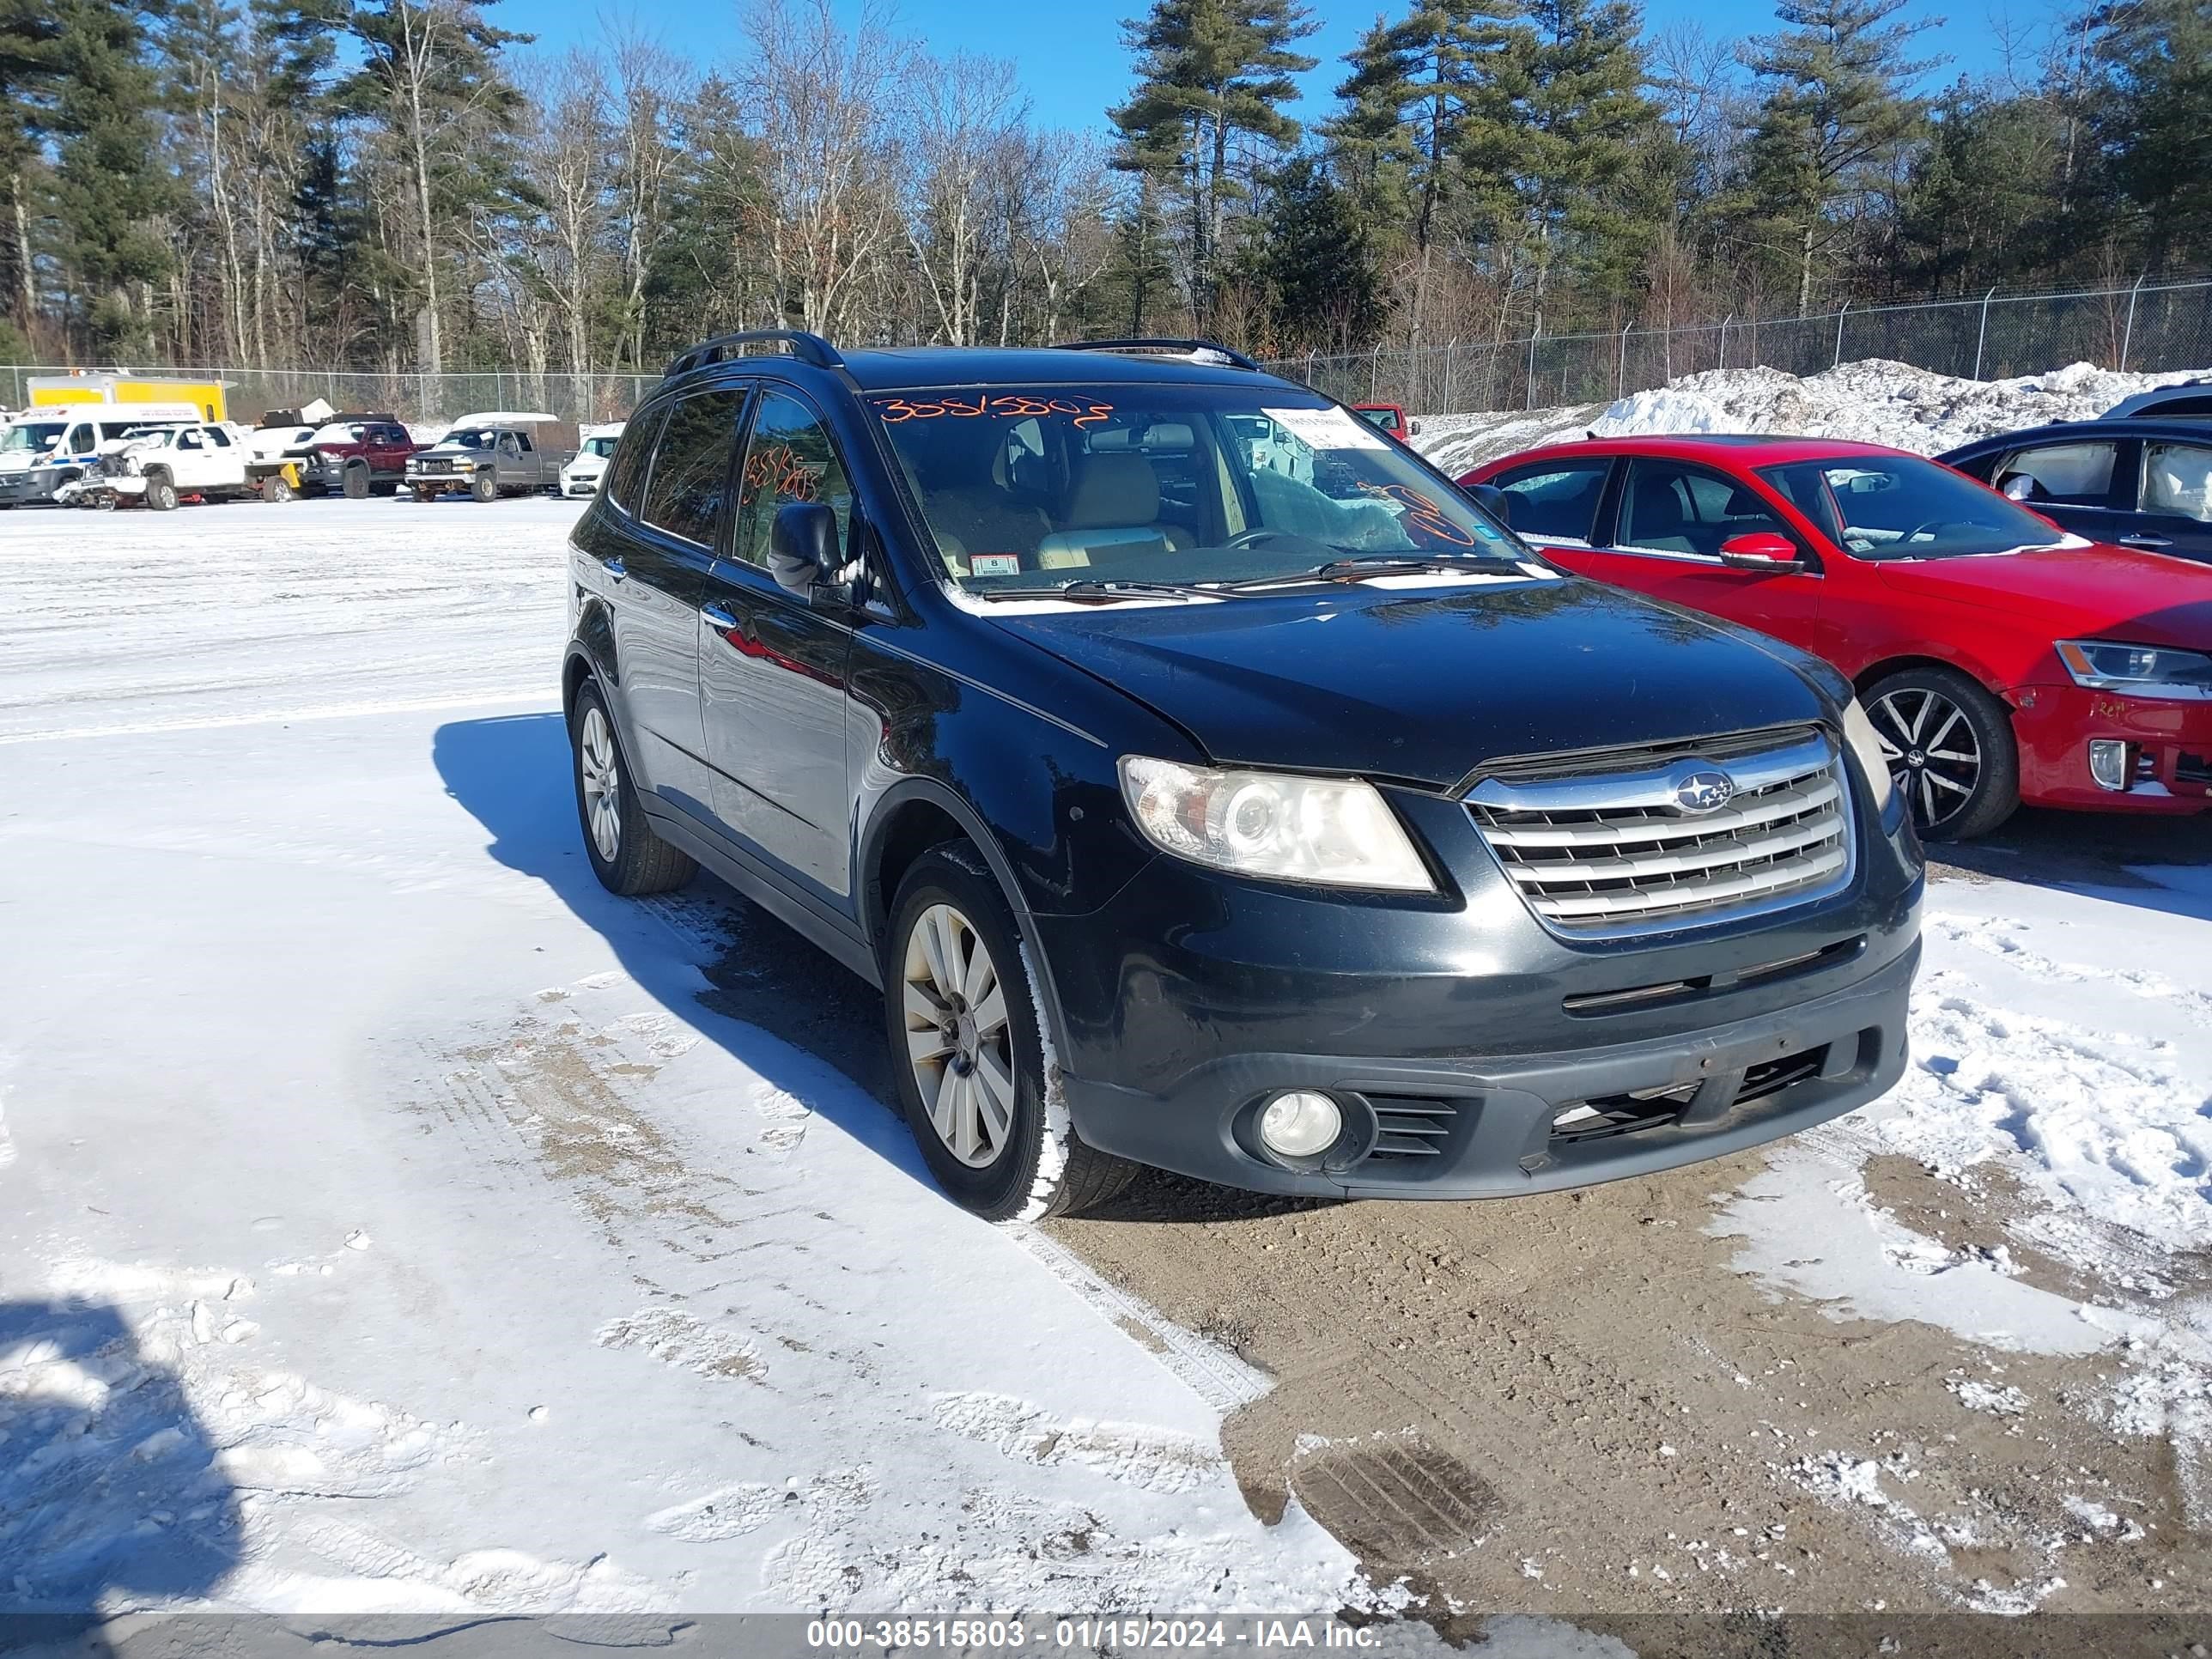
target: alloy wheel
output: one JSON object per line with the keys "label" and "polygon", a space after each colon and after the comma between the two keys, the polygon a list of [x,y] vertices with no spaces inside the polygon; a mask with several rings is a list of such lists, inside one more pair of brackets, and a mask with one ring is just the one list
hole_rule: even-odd
{"label": "alloy wheel", "polygon": [[595,848],[605,865],[616,864],[621,851],[620,788],[619,763],[611,729],[602,709],[595,705],[586,709],[579,735],[580,770],[586,823]]}
{"label": "alloy wheel", "polygon": [[1012,1136],[1016,1097],[1012,1039],[1003,984],[989,951],[969,919],[950,904],[936,903],[921,912],[906,941],[901,988],[910,1066],[934,1132],[953,1156],[971,1168],[984,1168],[997,1159]]}
{"label": "alloy wheel", "polygon": [[1877,699],[1867,710],[1890,768],[1893,781],[1923,832],[1939,829],[1969,806],[1984,773],[1984,756],[1972,724],[1959,704],[1938,690],[1906,686]]}

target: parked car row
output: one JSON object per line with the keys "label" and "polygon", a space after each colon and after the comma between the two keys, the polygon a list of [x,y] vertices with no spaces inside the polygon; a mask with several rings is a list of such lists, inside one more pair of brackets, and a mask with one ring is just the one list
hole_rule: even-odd
{"label": "parked car row", "polygon": [[[576,428],[541,415],[495,412],[464,418],[432,445],[420,444],[399,418],[386,412],[328,413],[311,421],[297,411],[276,411],[258,429],[201,418],[188,407],[118,404],[27,412],[0,433],[0,507],[36,501],[106,507],[133,502],[166,512],[185,502],[253,498],[282,502],[302,495],[408,495],[425,502],[447,493],[464,493],[477,501],[538,493],[589,494],[605,457],[579,472]],[[609,446],[618,427],[593,428],[590,441]]]}

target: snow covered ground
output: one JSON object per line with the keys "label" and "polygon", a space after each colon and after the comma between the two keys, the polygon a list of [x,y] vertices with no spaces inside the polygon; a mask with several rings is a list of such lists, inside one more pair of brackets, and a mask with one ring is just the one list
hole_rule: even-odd
{"label": "snow covered ground", "polygon": [[[1053,1238],[976,1223],[939,1199],[856,1058],[739,1018],[719,973],[735,928],[774,928],[712,884],[641,905],[602,894],[579,848],[553,679],[562,624],[560,549],[573,504],[364,501],[0,517],[0,1607],[198,1606],[295,1612],[1334,1607],[1371,1598],[1352,1553],[1292,1504],[1272,1526],[1247,1510],[1219,1426],[1267,1380],[1101,1280]],[[1740,1274],[1833,1316],[1957,1332],[1984,1358],[1951,1390],[1966,1414],[2057,1407],[2085,1435],[2169,1444],[2191,1528],[2212,1508],[2212,866],[2143,864],[2062,884],[2039,872],[1933,884],[1909,1080],[1881,1105],[1778,1149],[1710,1212]],[[1844,1439],[1771,1472],[1803,1503],[1847,1509],[1905,1563],[1964,1547],[1891,1447]],[[2155,1493],[2083,1486],[2080,1523],[2046,1550],[2047,1571],[1971,1605],[2065,1605],[2068,1551],[2120,1539]],[[1902,1208],[1885,1170],[1907,1163],[1958,1194],[1956,1208]],[[2075,1368],[2045,1400],[2021,1394],[2021,1357]],[[1808,1566],[1798,1606],[1834,1608]]]}
{"label": "snow covered ground", "polygon": [[1194,1339],[1147,1331],[1061,1251],[971,1219],[935,1197],[902,1125],[830,1063],[708,1010],[697,997],[730,915],[708,891],[635,907],[600,893],[578,848],[553,679],[563,623],[558,554],[573,505],[411,507],[371,500],[107,516],[15,514],[0,521],[0,1607],[178,1601],[298,1612],[1333,1605],[1356,1593],[1349,1553],[1295,1512],[1271,1528],[1249,1516],[1218,1449],[1218,1416],[1258,1380]]}
{"label": "snow covered ground", "polygon": [[2118,374],[2081,362],[2042,374],[1984,382],[1952,377],[1879,359],[1854,362],[1805,379],[1768,367],[1700,372],[1614,402],[1525,410],[1425,416],[1416,447],[1455,476],[1485,461],[1540,444],[1598,435],[1713,432],[1771,432],[1850,439],[1933,455],[1993,434],[2054,422],[2093,418],[2137,391],[2197,377],[2202,370],[2156,374]]}

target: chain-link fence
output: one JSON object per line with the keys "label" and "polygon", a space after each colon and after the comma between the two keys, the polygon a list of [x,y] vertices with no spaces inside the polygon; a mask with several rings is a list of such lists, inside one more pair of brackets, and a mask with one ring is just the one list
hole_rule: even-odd
{"label": "chain-link fence", "polygon": [[1881,357],[1966,379],[1997,379],[2036,373],[2082,360],[2119,369],[2151,372],[2212,367],[2212,280],[2127,286],[2064,294],[2007,295],[1993,290],[1978,300],[1869,307],[1772,320],[1726,319],[1718,324],[1567,335],[1273,360],[1264,366],[1351,403],[1389,403],[1426,414],[1607,402],[1698,371],[1763,365],[1807,376],[1851,360]]}
{"label": "chain-link fence", "polygon": [[[2144,372],[2212,367],[2212,279],[2030,295],[1987,295],[1978,300],[1845,309],[1821,315],[1570,335],[1273,360],[1266,367],[1352,403],[1392,403],[1425,414],[1603,402],[1700,370],[1766,365],[1803,376],[1852,359],[1881,357],[1960,377],[1995,379],[2042,371],[2078,361]],[[658,375],[485,370],[431,374],[286,368],[149,369],[151,374],[226,381],[232,418],[247,420],[320,398],[343,412],[389,412],[414,423],[495,410],[528,410],[583,422],[621,420],[659,379]],[[0,365],[0,400],[22,408],[32,377],[71,374],[68,368]]]}

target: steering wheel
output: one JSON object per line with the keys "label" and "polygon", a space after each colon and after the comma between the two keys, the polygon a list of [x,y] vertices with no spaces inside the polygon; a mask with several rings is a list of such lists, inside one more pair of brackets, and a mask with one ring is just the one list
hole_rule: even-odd
{"label": "steering wheel", "polygon": [[1243,550],[1257,545],[1265,540],[1291,537],[1294,533],[1281,530],[1266,527],[1252,527],[1231,536],[1224,544],[1224,550]]}

